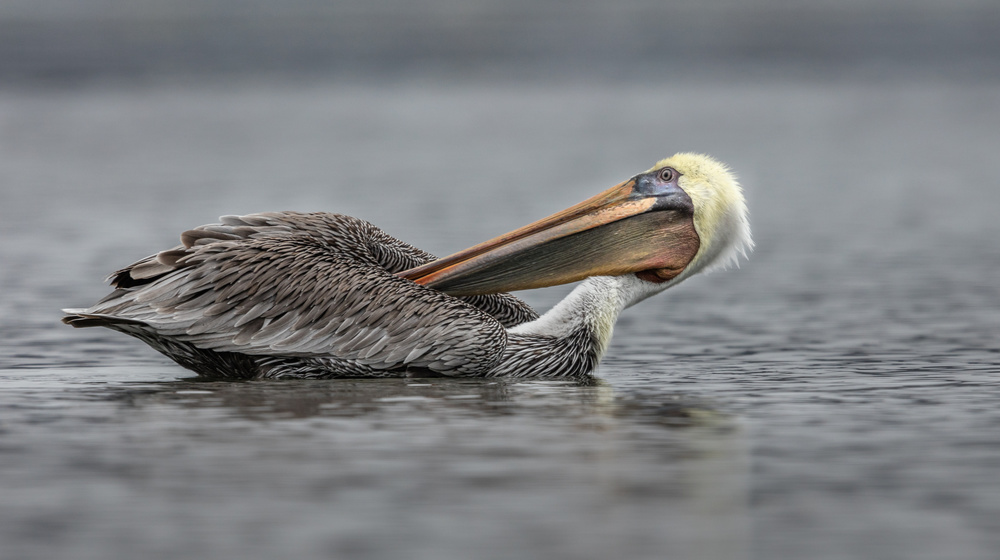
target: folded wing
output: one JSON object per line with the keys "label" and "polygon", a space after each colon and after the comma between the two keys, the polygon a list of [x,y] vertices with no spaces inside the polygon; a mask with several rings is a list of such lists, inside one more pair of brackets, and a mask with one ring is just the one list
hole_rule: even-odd
{"label": "folded wing", "polygon": [[524,302],[505,294],[477,296],[466,301],[416,284],[393,274],[433,260],[433,256],[399,241],[365,221],[337,214],[284,212],[222,217],[221,223],[203,226],[183,233],[181,246],[153,255],[115,273],[111,278],[115,291],[98,304],[86,310],[75,310],[63,320],[76,326],[140,325],[151,334],[192,344],[201,349],[265,356],[334,357],[376,369],[424,368],[446,374],[468,374],[487,370],[498,362],[506,345],[505,327],[538,317]]}

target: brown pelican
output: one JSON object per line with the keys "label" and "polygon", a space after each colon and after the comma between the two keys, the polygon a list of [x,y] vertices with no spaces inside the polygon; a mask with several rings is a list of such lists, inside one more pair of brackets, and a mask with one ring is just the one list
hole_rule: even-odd
{"label": "brown pelican", "polygon": [[[752,246],[742,190],[724,165],[706,156],[682,153],[660,161],[651,169],[566,210],[441,260],[402,242],[363,220],[337,214],[280,212],[221,217],[221,223],[201,226],[181,234],[181,245],[136,262],[108,277],[115,290],[89,309],[67,310],[63,321],[75,327],[103,326],[137,337],[185,367],[206,376],[250,378],[438,375],[457,376],[573,376],[590,374],[605,353],[619,312],[704,270],[727,266]],[[568,283],[585,280],[541,318],[520,300],[503,292]]]}

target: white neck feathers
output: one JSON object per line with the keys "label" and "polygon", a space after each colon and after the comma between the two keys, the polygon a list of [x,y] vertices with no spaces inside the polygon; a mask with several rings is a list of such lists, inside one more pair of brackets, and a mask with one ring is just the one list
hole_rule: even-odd
{"label": "white neck feathers", "polygon": [[666,284],[657,285],[642,280],[631,274],[613,277],[605,276],[587,278],[568,295],[549,311],[534,321],[516,326],[507,331],[512,334],[546,336],[560,338],[565,337],[582,328],[591,333],[598,358],[603,356],[611,339],[615,322],[623,309],[664,289]]}

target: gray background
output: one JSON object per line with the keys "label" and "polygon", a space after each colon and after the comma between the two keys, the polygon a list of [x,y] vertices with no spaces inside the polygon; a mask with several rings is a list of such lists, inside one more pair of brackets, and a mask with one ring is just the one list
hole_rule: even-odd
{"label": "gray background", "polygon": [[830,79],[853,77],[943,76],[966,79],[997,78],[1000,14],[991,0],[849,0],[841,1],[723,0],[658,2],[648,0],[594,1],[483,1],[429,0],[417,3],[394,0],[319,2],[312,0],[266,1],[194,0],[9,0],[0,5],[0,80],[61,83],[102,79],[214,78],[238,75],[312,76],[324,79],[550,79],[572,77],[583,79],[685,80],[725,70],[730,77],[791,75]]}

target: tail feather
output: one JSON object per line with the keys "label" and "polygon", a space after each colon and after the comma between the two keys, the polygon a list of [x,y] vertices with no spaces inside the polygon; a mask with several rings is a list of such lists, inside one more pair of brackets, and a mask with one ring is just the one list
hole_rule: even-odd
{"label": "tail feather", "polygon": [[86,309],[62,309],[67,315],[61,319],[63,323],[77,328],[98,327],[96,326],[109,327],[116,325],[126,324],[139,325],[146,325],[141,321],[134,320],[103,314],[87,313]]}

